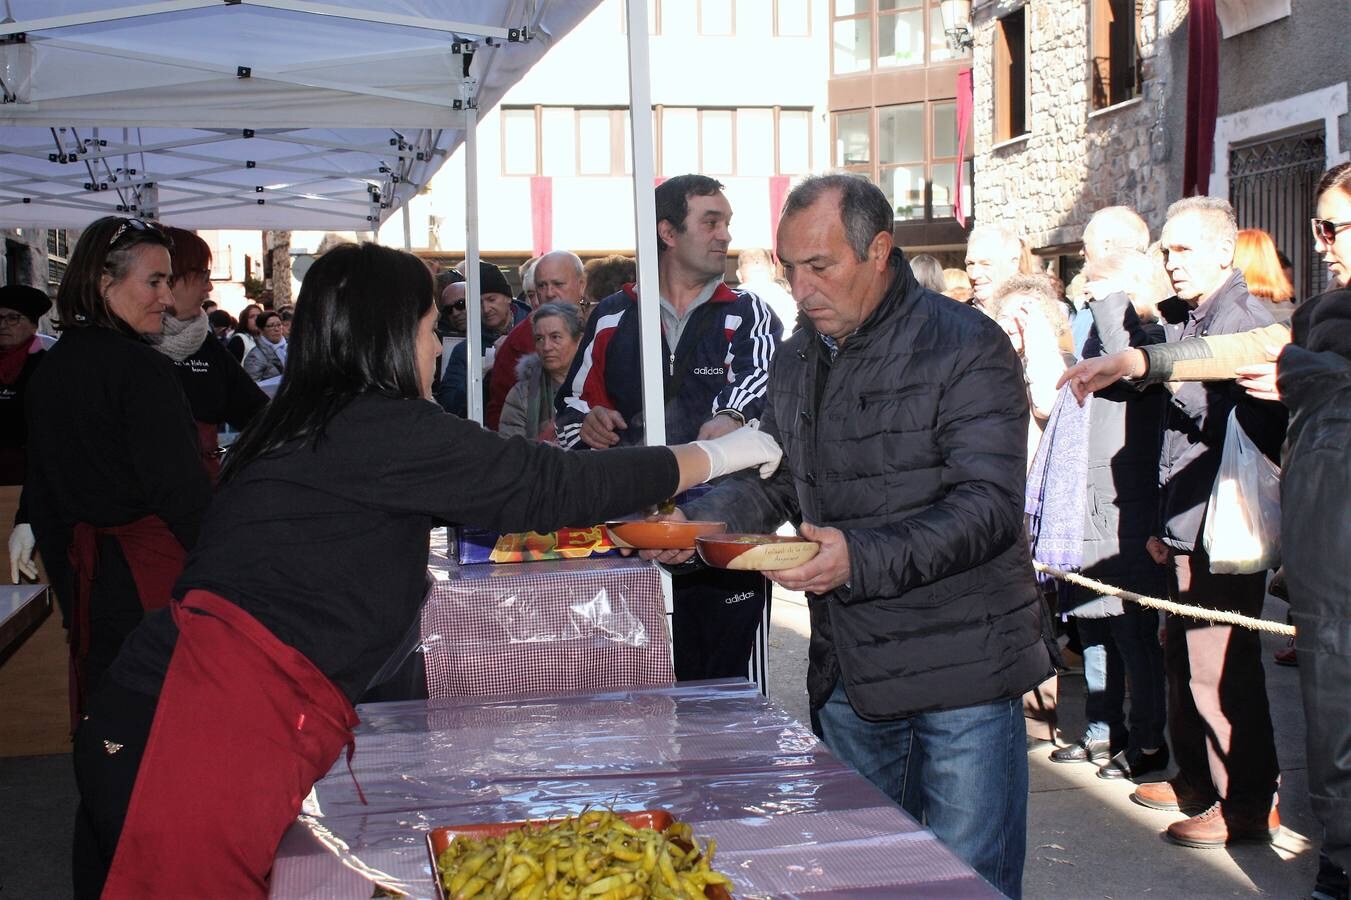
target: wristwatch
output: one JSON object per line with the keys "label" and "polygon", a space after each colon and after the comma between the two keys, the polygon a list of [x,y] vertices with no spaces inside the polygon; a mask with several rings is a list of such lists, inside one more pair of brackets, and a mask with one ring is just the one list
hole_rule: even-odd
{"label": "wristwatch", "polygon": [[734,419],[740,424],[744,426],[747,422],[746,417],[740,412],[734,409],[726,408],[715,411],[715,416],[724,415]]}

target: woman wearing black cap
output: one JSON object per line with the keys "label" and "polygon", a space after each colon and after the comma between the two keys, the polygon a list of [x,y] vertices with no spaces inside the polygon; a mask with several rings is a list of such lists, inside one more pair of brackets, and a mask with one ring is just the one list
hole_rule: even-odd
{"label": "woman wearing black cap", "polygon": [[23,414],[23,398],[28,382],[45,357],[45,346],[37,334],[38,321],[52,306],[45,293],[31,286],[8,285],[0,288],[0,485],[9,486],[23,484],[27,431]]}

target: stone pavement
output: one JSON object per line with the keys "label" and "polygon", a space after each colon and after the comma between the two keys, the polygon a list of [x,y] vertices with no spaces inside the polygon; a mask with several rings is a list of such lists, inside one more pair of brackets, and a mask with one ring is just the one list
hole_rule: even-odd
{"label": "stone pavement", "polygon": [[[1308,897],[1317,865],[1318,831],[1308,802],[1304,745],[1304,720],[1296,669],[1270,664],[1270,653],[1284,645],[1286,639],[1264,635],[1267,682],[1282,772],[1280,803],[1283,828],[1273,846],[1243,845],[1223,850],[1194,850],[1173,845],[1162,838],[1163,829],[1179,816],[1143,808],[1128,800],[1133,784],[1096,779],[1092,765],[1051,764],[1044,749],[1030,754],[1029,836],[1024,888],[1027,900],[1087,900],[1091,898],[1210,898],[1263,895],[1280,898]],[[808,616],[801,595],[776,589],[773,603],[769,669],[772,700],[804,723],[808,720],[805,681]],[[1060,678],[1060,729],[1070,740],[1082,732],[1084,682],[1081,671]],[[1265,617],[1284,622],[1286,604],[1269,599]]]}

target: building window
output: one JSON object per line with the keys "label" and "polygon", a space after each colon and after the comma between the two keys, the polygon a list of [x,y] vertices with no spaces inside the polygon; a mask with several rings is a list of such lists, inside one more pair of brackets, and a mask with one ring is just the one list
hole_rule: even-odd
{"label": "building window", "polygon": [[835,168],[853,171],[858,171],[871,176],[871,152],[870,112],[866,110],[838,113],[834,115],[834,147],[833,164]]}
{"label": "building window", "polygon": [[[811,35],[810,8],[810,0],[773,0],[774,8],[774,35],[782,37],[805,37]],[[827,0],[818,0],[819,3]]]}
{"label": "building window", "polygon": [[832,71],[836,76],[872,70],[923,65],[927,62],[940,62],[966,57],[967,51],[955,52],[947,47],[939,0],[832,0]]}
{"label": "building window", "polygon": [[50,229],[47,233],[48,266],[47,285],[49,293],[54,295],[66,273],[72,244],[70,231],[63,229]]}
{"label": "building window", "polygon": [[777,111],[778,126],[777,133],[777,174],[792,175],[805,175],[812,171],[812,142],[810,112],[806,110],[786,110],[782,109]]}
{"label": "building window", "polygon": [[735,34],[735,17],[733,0],[698,0],[698,26],[699,34],[705,36],[731,36]]}
{"label": "building window", "polygon": [[993,56],[994,124],[994,139],[996,143],[1013,139],[1026,133],[1026,24],[1025,8],[1020,8],[998,20],[995,36]]}
{"label": "building window", "polygon": [[925,12],[923,0],[878,0],[877,29],[878,38],[877,63],[879,68],[921,65],[925,63]]}
{"label": "building window", "polygon": [[538,175],[536,112],[534,108],[517,109],[503,109],[501,113],[502,157],[502,175]]}
{"label": "building window", "polygon": [[872,137],[874,121],[872,110],[838,112],[833,118],[834,169],[862,173],[879,185],[891,204],[897,221],[918,221],[953,218],[956,175],[959,163],[963,168],[963,182],[967,187],[963,205],[964,213],[970,210],[971,160],[969,156],[959,161],[957,157],[957,125],[955,100],[944,100],[879,107],[876,111],[876,142]]}
{"label": "building window", "polygon": [[1089,8],[1091,101],[1093,109],[1101,109],[1139,96],[1141,92],[1141,70],[1138,45],[1138,10],[1136,0],[1091,0]]}
{"label": "building window", "polygon": [[832,24],[832,72],[837,75],[868,71],[871,67],[872,51],[872,17],[868,0],[833,0],[835,19]]}

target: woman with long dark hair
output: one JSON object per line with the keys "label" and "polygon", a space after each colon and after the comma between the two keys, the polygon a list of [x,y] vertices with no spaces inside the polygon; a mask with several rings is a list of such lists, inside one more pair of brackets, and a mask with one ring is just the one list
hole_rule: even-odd
{"label": "woman with long dark hair", "polygon": [[257,321],[263,310],[257,303],[249,303],[240,312],[238,319],[238,327],[227,343],[227,347],[235,358],[242,363],[247,354],[255,347],[259,333]]}
{"label": "woman with long dark hair", "polygon": [[196,233],[178,228],[165,228],[173,244],[171,256],[173,270],[173,308],[162,315],[162,333],[149,336],[150,343],[172,360],[196,424],[203,462],[213,479],[218,475],[220,454],[218,432],[223,422],[241,431],[267,402],[268,398],[215,336],[203,306],[212,289],[210,277],[211,253],[209,245]]}
{"label": "woman with long dark hair", "polygon": [[423,599],[430,528],[439,519],[516,532],[592,523],[650,505],[711,477],[753,465],[772,470],[780,453],[773,440],[749,428],[693,445],[575,454],[519,438],[505,438],[443,411],[428,399],[438,350],[432,276],[420,259],[401,251],[366,244],[337,246],[319,258],[306,275],[297,304],[287,368],[275,398],[235,444],[222,472],[221,486],[168,610],[148,619],[125,646],[77,736],[75,755],[83,803],[100,826],[96,860],[111,865],[103,897],[213,895],[261,898],[278,842],[313,784],[352,743],[355,702],[414,622]]}

